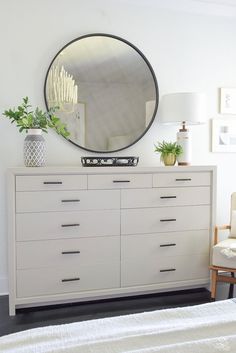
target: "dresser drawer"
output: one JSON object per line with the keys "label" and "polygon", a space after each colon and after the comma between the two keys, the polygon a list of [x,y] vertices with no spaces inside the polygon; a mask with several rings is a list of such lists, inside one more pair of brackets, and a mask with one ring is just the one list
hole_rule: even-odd
{"label": "dresser drawer", "polygon": [[151,233],[162,232],[179,231],[192,230],[209,229],[210,225],[210,206],[201,205],[203,206],[193,206],[189,207],[185,206],[181,207],[146,208],[134,209],[125,209],[121,210],[121,234],[134,234]]}
{"label": "dresser drawer", "polygon": [[33,191],[54,190],[70,190],[87,189],[87,175],[41,175],[39,176],[16,176],[16,191]]}
{"label": "dresser drawer", "polygon": [[174,173],[170,172],[168,173],[162,173],[154,174],[153,177],[153,187],[176,187],[183,186],[181,187],[192,186],[207,186],[211,185],[211,173],[209,172],[180,172]]}
{"label": "dresser drawer", "polygon": [[188,188],[181,187],[177,188],[163,188],[143,189],[139,189],[121,190],[121,208],[131,208],[154,207],[177,206],[191,205],[195,205],[210,204],[210,195],[211,197],[210,187],[190,187]]}
{"label": "dresser drawer", "polygon": [[142,262],[147,262],[149,261],[154,262],[161,257],[190,255],[203,254],[209,255],[209,230],[200,230],[196,231],[175,232],[169,233],[162,233],[138,235],[121,236],[121,261],[124,262],[134,261],[138,263],[141,259]]}
{"label": "dresser drawer", "polygon": [[26,213],[16,214],[16,238],[18,241],[31,240],[50,239],[71,238],[93,236],[97,236],[120,235],[120,210],[103,210],[101,211],[84,211],[72,212],[30,213]]}
{"label": "dresser drawer", "polygon": [[152,186],[152,174],[111,174],[107,175],[88,175],[88,189],[114,189],[135,188],[151,188]]}
{"label": "dresser drawer", "polygon": [[65,267],[69,266],[75,268],[81,265],[89,265],[103,263],[111,264],[120,260],[120,236],[111,236],[109,237],[100,237],[75,239],[51,240],[37,241],[17,242],[16,246],[17,262],[17,269],[29,269],[47,267]]}
{"label": "dresser drawer", "polygon": [[18,298],[59,294],[77,292],[120,287],[120,263],[115,261],[108,266],[108,265],[104,263],[86,266],[70,267],[30,269],[26,270],[17,270],[17,275],[16,294]]}
{"label": "dresser drawer", "polygon": [[85,190],[83,191],[44,191],[36,193],[34,192],[16,192],[16,212],[26,212],[61,211],[93,210],[100,209],[120,209],[120,194],[119,190]]}
{"label": "dresser drawer", "polygon": [[209,278],[209,256],[205,255],[187,255],[185,256],[161,257],[149,259],[149,261],[144,261],[134,262],[130,261],[122,262],[121,267],[121,286],[124,287],[145,285],[162,283],[184,281],[184,280],[205,279]]}

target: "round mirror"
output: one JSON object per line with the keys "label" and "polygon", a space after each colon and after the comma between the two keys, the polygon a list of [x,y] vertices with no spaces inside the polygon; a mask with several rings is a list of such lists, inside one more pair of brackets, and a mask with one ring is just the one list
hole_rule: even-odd
{"label": "round mirror", "polygon": [[119,151],[137,142],[147,131],[153,122],[158,106],[158,86],[154,72],[149,62],[139,50],[127,41],[115,36],[103,34],[93,34],[81,37],[71,42],[61,49],[52,62],[47,72],[44,89],[45,100],[47,108],[58,106],[59,108],[56,115],[65,123],[70,134],[68,140],[74,144],[86,150],[100,153]]}

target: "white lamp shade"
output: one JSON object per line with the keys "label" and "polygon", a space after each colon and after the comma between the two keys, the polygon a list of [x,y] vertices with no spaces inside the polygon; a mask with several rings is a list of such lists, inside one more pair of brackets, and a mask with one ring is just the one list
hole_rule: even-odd
{"label": "white lamp shade", "polygon": [[187,124],[201,124],[205,122],[206,118],[206,95],[203,93],[187,92],[189,93],[176,93],[164,95],[162,97],[160,107],[159,121],[164,124],[178,124],[184,122]]}

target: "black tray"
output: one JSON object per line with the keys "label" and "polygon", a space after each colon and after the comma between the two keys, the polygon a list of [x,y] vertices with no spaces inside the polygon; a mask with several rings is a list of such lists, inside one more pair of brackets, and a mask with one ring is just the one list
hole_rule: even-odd
{"label": "black tray", "polygon": [[128,167],[133,166],[137,166],[139,159],[139,157],[130,156],[128,157],[81,157],[81,160],[82,166],[87,167],[107,167],[112,166],[110,167],[119,166],[126,166]]}

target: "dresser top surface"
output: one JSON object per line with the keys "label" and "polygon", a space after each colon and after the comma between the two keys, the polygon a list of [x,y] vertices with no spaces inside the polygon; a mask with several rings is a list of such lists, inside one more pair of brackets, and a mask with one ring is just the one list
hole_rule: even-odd
{"label": "dresser top surface", "polygon": [[176,166],[168,167],[164,166],[152,167],[154,166],[146,167],[98,167],[92,167],[70,166],[56,166],[34,167],[23,167],[9,168],[8,172],[15,175],[35,175],[58,174],[115,174],[113,173],[120,174],[127,173],[131,174],[144,173],[157,173],[180,172],[216,172],[216,166],[210,165],[202,165],[204,166],[196,165],[192,165],[190,166]]}

